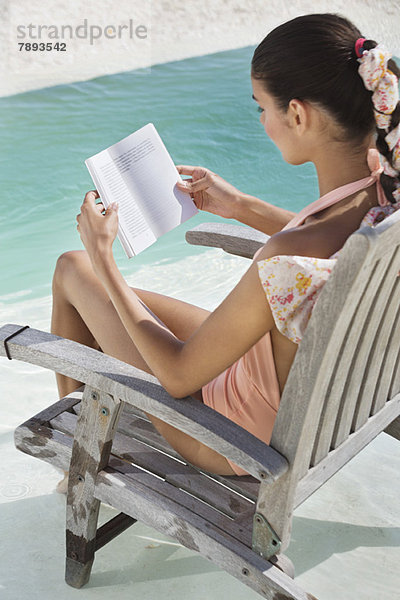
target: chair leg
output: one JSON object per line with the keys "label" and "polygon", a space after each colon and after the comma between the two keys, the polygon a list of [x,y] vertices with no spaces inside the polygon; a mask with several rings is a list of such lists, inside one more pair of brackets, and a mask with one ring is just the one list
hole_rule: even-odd
{"label": "chair leg", "polygon": [[400,416],[397,417],[397,418],[392,421],[384,431],[386,433],[399,440],[400,440]]}
{"label": "chair leg", "polygon": [[80,414],[77,423],[74,439],[70,467],[67,500],[66,533],[66,563],[65,580],[72,587],[80,588],[88,582],[95,555],[97,526],[100,502],[94,495],[97,473],[107,465],[111,449],[113,436],[116,429],[122,404],[119,400],[86,386],[83,395]]}
{"label": "chair leg", "polygon": [[269,562],[273,564],[292,579],[294,579],[295,571],[293,563],[286,555],[282,554],[278,554],[269,558]]}

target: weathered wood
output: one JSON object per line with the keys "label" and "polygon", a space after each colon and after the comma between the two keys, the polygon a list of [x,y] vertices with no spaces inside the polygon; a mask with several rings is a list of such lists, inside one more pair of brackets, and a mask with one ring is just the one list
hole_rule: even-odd
{"label": "weathered wood", "polygon": [[[133,404],[142,410],[159,418],[202,442],[228,458],[261,481],[275,481],[289,468],[286,459],[270,447],[235,423],[194,398],[177,399],[170,396],[154,376],[87,346],[32,328],[24,331],[10,341],[9,348],[13,358],[45,367],[87,384],[125,402]],[[18,326],[8,324],[0,328],[0,342]],[[0,354],[5,355],[4,347],[0,344]]]}
{"label": "weathered wood", "polygon": [[126,514],[136,515],[139,520],[176,539],[185,546],[195,550],[227,571],[269,600],[309,600],[310,596],[302,590],[286,575],[276,567],[253,552],[247,547],[220,530],[206,531],[202,519],[195,514],[180,505],[177,505],[169,498],[153,492],[138,482],[121,474],[107,469],[99,473],[96,488],[96,494],[102,501],[112,505]]}
{"label": "weathered wood", "polygon": [[[347,399],[355,403],[356,399],[348,394],[349,386],[348,381],[354,371],[353,363],[356,359],[354,343],[358,342],[357,328],[365,322],[370,306],[369,301],[352,307],[352,318],[348,320],[346,330],[343,326],[337,339],[340,344],[336,357],[331,359],[335,361],[330,372],[330,378],[328,382],[317,433],[310,461],[311,467],[322,460],[327,454],[331,445],[336,423],[344,413],[343,405]],[[359,298],[368,299],[368,289],[371,285],[371,281],[376,272],[375,266],[367,279],[362,279],[358,287]],[[385,269],[385,264],[381,263],[381,271]]]}
{"label": "weathered wood", "polygon": [[[155,428],[144,413],[132,405],[124,403],[122,413],[119,421],[118,430],[126,435],[131,436],[152,446],[171,456],[181,459],[181,457]],[[251,476],[223,476],[210,473],[205,471],[201,471],[210,479],[220,482],[228,488],[241,494],[254,502],[258,499],[259,481]],[[80,405],[75,405],[76,409]]]}
{"label": "weathered wood", "polygon": [[[387,311],[392,311],[396,314],[391,332],[389,341],[385,350],[386,355],[385,357],[387,365],[380,377],[376,387],[371,414],[375,414],[380,409],[387,399],[400,392],[400,306],[398,300],[398,295],[400,291],[400,276],[396,277],[396,287],[394,291],[394,296]],[[398,381],[396,386],[396,376]]]}
{"label": "weathered wood", "polygon": [[399,416],[390,423],[384,430],[384,432],[399,440],[400,440],[400,416]]}
{"label": "weathered wood", "polygon": [[400,346],[399,349],[395,363],[392,380],[390,384],[390,387],[388,395],[391,397],[399,392],[400,392]]}
{"label": "weathered wood", "polygon": [[49,426],[49,422],[61,414],[68,413],[81,400],[82,392],[78,391],[66,396],[40,412],[15,429],[14,434],[14,441],[16,448],[25,453],[43,460],[63,470],[68,470],[71,456],[72,440],[55,431]]}
{"label": "weathered wood", "polygon": [[[395,270],[389,275],[393,277],[394,283],[386,304],[383,309],[381,320],[377,328],[376,339],[373,341],[366,371],[360,390],[361,401],[358,401],[351,430],[356,430],[365,423],[370,414],[375,414],[383,407],[389,396],[389,388],[393,375],[397,353],[400,346],[400,309],[399,302],[400,280]],[[368,401],[364,396],[364,391],[368,391]]]}
{"label": "weathered wood", "polygon": [[[376,268],[370,285],[365,291],[360,301],[358,310],[353,322],[353,326],[348,337],[346,347],[349,346],[353,358],[350,362],[349,376],[345,394],[339,410],[332,438],[331,446],[335,448],[345,441],[350,433],[360,389],[362,390],[362,400],[365,404],[367,414],[369,414],[375,386],[370,385],[366,386],[364,382],[369,383],[369,372],[373,369],[379,370],[383,355],[383,348],[380,339],[387,344],[386,332],[380,316],[385,312],[388,299],[393,290],[399,268],[396,258],[398,248],[394,247],[383,262],[382,258]],[[386,315],[389,328],[393,321],[394,314]],[[374,352],[375,348],[381,351],[379,355]],[[365,312],[361,309],[365,306]],[[358,338],[357,344],[354,338]]]}
{"label": "weathered wood", "polygon": [[[160,450],[164,453],[168,455],[182,460],[182,456],[172,448],[168,442],[158,432],[147,418],[143,418],[130,413],[131,405],[125,405],[119,422],[118,431],[145,443],[156,449]],[[196,469],[198,471],[204,474],[204,477],[209,480],[222,483],[224,487],[237,492],[254,502],[258,497],[259,481],[251,476],[223,476]],[[125,413],[125,406],[129,412]]]}
{"label": "weathered wood", "polygon": [[269,236],[246,226],[234,225],[229,225],[221,223],[202,223],[202,224],[186,232],[185,237],[187,242],[193,245],[199,245],[220,248],[228,253],[248,258],[252,258],[257,250],[263,246],[268,241]]}
{"label": "weathered wood", "polygon": [[[400,393],[386,403],[385,407],[375,415],[371,416],[365,424],[358,430],[350,435],[338,448],[331,450],[327,457],[326,457],[315,466],[309,469],[308,473],[298,482],[294,500],[294,508],[300,504],[314,492],[357,454],[381,432],[390,428],[390,424],[393,420],[400,412]],[[400,424],[393,425],[393,431],[397,430],[400,434]]]}
{"label": "weathered wood", "polygon": [[159,495],[173,501],[174,505],[183,507],[187,510],[191,511],[203,520],[204,529],[209,531],[209,535],[213,535],[214,530],[224,532],[251,548],[252,523],[254,511],[254,508],[240,513],[233,519],[209,504],[200,500],[195,496],[175,486],[161,477],[154,476],[151,472],[144,470],[140,467],[124,460],[120,457],[112,455],[109,462],[109,467],[105,470],[115,473],[120,473],[149,490],[149,494]]}
{"label": "weathered wood", "polygon": [[[385,342],[386,332],[371,315],[375,314],[379,317],[385,312],[388,290],[393,287],[395,270],[393,261],[380,261],[380,263],[371,263],[369,277],[364,277],[364,284],[360,281],[358,293],[360,300],[354,317],[349,324],[348,330],[342,331],[343,343],[338,355],[336,364],[332,374],[327,399],[324,404],[311,459],[311,466],[319,463],[327,454],[331,446],[336,447],[345,440],[350,432],[355,415],[360,414],[360,418],[365,413],[367,418],[371,407],[374,389],[371,383],[375,382],[374,375],[379,369],[377,361],[381,361],[381,355],[376,353],[376,348],[381,348],[381,344]],[[388,321],[392,321],[392,313],[385,315]],[[367,419],[360,419],[357,423],[357,428]],[[378,335],[378,343],[373,342]],[[382,285],[381,281],[386,281],[386,285]]]}
{"label": "weathered wood", "polygon": [[[182,461],[182,457],[178,460],[159,452],[148,445],[136,439],[132,429],[131,433],[133,437],[121,432],[118,426],[118,431],[115,433],[111,452],[113,456],[121,458],[164,479],[173,485],[187,492],[232,518],[252,507],[254,513],[254,504],[208,477],[192,466]],[[77,419],[75,415],[65,413],[50,421],[51,426],[64,433],[73,437]]]}
{"label": "weathered wood", "polygon": [[[343,314],[343,309],[356,278],[362,267],[369,248],[369,241],[363,237],[351,236],[347,242],[330,277],[320,295],[298,350],[286,383],[275,422],[270,444],[289,460],[290,469],[273,487],[261,483],[256,511],[264,516],[281,540],[283,552],[289,543],[294,497],[298,480],[307,472],[309,464],[324,400],[328,394],[330,378],[342,345],[341,335],[336,335],[337,326],[344,324],[338,321]],[[347,304],[343,321],[350,321],[352,316]],[[352,264],[345,257],[350,255],[352,259]]]}
{"label": "weathered wood", "polygon": [[[313,450],[318,434],[321,414],[330,396],[331,383],[334,379],[337,367],[337,360],[341,355],[349,327],[360,305],[360,299],[377,261],[388,261],[394,249],[400,242],[400,210],[374,228],[365,228],[350,236],[341,252],[336,265],[319,297],[292,366],[281,400],[271,439],[270,445],[289,460],[290,469],[272,487],[261,483],[256,511],[264,517],[282,541],[281,549],[285,551],[290,539],[291,520],[297,483],[308,471]],[[275,502],[277,497],[281,498],[280,503]],[[353,340],[355,349],[357,340]],[[257,530],[252,533],[257,537]]]}
{"label": "weathered wood", "polygon": [[[117,449],[112,448],[110,459],[110,463],[114,469],[124,473],[128,473],[138,481],[160,494],[168,496],[203,518],[205,522],[210,523],[240,540],[250,547],[251,543],[252,520],[253,508],[238,513],[234,511],[241,503],[236,504],[238,497],[232,494],[231,513],[236,515],[236,519],[224,515],[221,511],[212,507],[205,502],[165,481],[161,480],[159,475],[155,476],[139,467],[131,467],[126,461],[128,457],[121,457],[114,453],[118,451],[118,442],[119,435],[117,432],[114,436],[114,445],[117,445]],[[47,428],[52,442],[51,453],[47,452],[45,457],[38,453],[42,452],[45,440],[37,435],[38,446],[26,446],[26,452],[66,470],[68,470],[70,464],[73,438],[70,431],[76,427],[76,420],[72,414],[66,412],[54,418],[60,431]],[[53,462],[62,458],[62,462]],[[97,535],[94,545],[97,547]],[[23,431],[22,425],[18,430]],[[254,507],[254,503],[247,504]],[[41,431],[45,430],[42,425]],[[202,476],[207,479],[206,475]],[[240,501],[244,500],[239,497]]]}
{"label": "weathered wood", "polygon": [[84,392],[80,413],[77,423],[73,445],[69,474],[66,516],[66,567],[65,578],[67,583],[73,587],[81,588],[89,579],[95,552],[97,525],[100,502],[94,495],[97,472],[108,464],[113,437],[118,421],[121,405],[119,400],[86,385]]}
{"label": "weathered wood", "polygon": [[24,453],[45,461],[60,469],[67,471],[69,468],[73,443],[73,439],[48,427],[38,425],[32,421],[28,421],[17,428],[14,433],[14,439],[16,447]]}
{"label": "weathered wood", "polygon": [[134,518],[123,513],[120,513],[101,526],[97,531],[96,535],[95,546],[95,550],[96,552],[113,539],[118,535],[124,531],[137,522]]}
{"label": "weathered wood", "polygon": [[[154,427],[144,412],[131,404],[123,403],[123,409],[119,421],[118,430],[127,435],[132,435],[131,428],[134,427],[136,439],[143,441],[171,456],[182,459],[181,457],[159,433]],[[254,502],[257,500],[260,481],[251,476],[223,476],[210,473],[205,471],[201,471],[208,477],[223,484],[228,488],[241,494],[245,497]],[[80,404],[75,404],[73,409],[76,414],[79,414]]]}

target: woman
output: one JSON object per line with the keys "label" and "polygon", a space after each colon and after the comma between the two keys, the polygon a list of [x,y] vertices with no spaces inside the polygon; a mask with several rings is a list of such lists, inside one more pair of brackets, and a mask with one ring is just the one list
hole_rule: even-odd
{"label": "woman", "polygon": [[[256,49],[252,61],[253,98],[259,105],[261,123],[288,163],[296,165],[311,161],[316,167],[321,198],[298,215],[242,193],[210,170],[201,167],[177,166],[179,172],[191,178],[178,186],[189,191],[199,209],[238,220],[271,236],[238,284],[213,313],[170,297],[127,286],[114,261],[111,247],[117,232],[118,215],[116,205],[105,211],[96,191],[87,192],[78,217],[78,230],[87,251],[65,252],[58,260],[53,282],[52,332],[95,348],[155,375],[170,394],[180,399],[190,394],[232,419],[268,443],[284,385],[315,300],[331,269],[334,256],[360,224],[372,224],[400,207],[400,109],[397,78],[400,72],[388,53],[371,40],[366,40],[350,21],[332,13],[301,16],[274,29]],[[208,471],[225,475],[246,474],[243,470],[213,450],[149,414],[154,426],[186,460]],[[81,383],[57,374],[60,397],[69,393]],[[384,174],[380,165],[375,142],[384,163]]]}

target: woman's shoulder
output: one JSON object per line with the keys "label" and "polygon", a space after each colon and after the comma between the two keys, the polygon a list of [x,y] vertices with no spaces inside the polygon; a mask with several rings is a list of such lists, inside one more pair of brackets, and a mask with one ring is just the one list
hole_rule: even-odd
{"label": "woman's shoulder", "polygon": [[313,228],[306,227],[281,232],[271,237],[268,241],[256,254],[253,259],[257,267],[260,282],[269,304],[277,329],[285,336],[295,343],[299,343],[303,335],[315,303],[336,262],[334,258],[329,258],[329,253],[317,239],[310,240],[310,236],[314,238]]}
{"label": "woman's shoulder", "polygon": [[335,228],[325,223],[310,223],[291,229],[279,232],[270,237],[264,246],[258,250],[253,259],[261,260],[284,255],[292,255],[319,258],[329,258],[332,254],[338,250],[337,243],[337,230],[335,236]]}

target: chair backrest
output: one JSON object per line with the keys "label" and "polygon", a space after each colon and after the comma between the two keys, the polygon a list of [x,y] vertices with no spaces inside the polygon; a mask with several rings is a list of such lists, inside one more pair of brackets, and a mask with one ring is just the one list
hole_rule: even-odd
{"label": "chair backrest", "polygon": [[293,476],[299,479],[328,456],[331,450],[336,449],[365,424],[371,415],[375,415],[400,391],[400,209],[374,228],[364,227],[350,236],[341,252],[331,275],[319,297],[291,369],[282,397],[271,440],[271,446],[283,454],[291,464]]}

